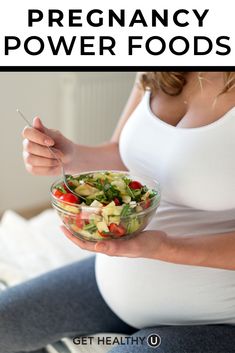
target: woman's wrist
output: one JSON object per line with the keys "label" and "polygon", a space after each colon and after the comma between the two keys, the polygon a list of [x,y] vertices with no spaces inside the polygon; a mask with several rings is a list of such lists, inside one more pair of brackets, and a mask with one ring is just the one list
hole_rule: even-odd
{"label": "woman's wrist", "polygon": [[90,152],[91,146],[82,145],[80,144],[72,143],[70,149],[69,157],[69,161],[66,166],[66,170],[71,174],[76,174],[90,170],[91,168],[92,160],[91,162]]}
{"label": "woman's wrist", "polygon": [[154,254],[154,258],[158,260],[169,262],[173,262],[176,257],[177,247],[177,243],[173,242],[175,241],[164,232],[161,232],[162,236],[161,234],[159,245],[156,248]]}
{"label": "woman's wrist", "polygon": [[163,232],[156,232],[161,234],[160,240],[158,246],[155,247],[154,256],[155,259],[167,262],[178,263],[187,262],[188,253],[185,251],[184,240],[178,237],[172,237]]}
{"label": "woman's wrist", "polygon": [[112,142],[108,142],[97,146],[82,145],[78,144],[73,144],[71,149],[70,160],[66,167],[67,171],[73,174],[91,170],[105,170],[103,169],[112,170],[127,170],[122,161],[119,152],[119,148],[117,143]]}
{"label": "woman's wrist", "polygon": [[164,261],[169,261],[170,255],[172,251],[172,246],[171,241],[168,235],[163,231],[146,230],[139,234],[143,235],[141,242],[139,242],[140,252],[142,257],[159,260]]}
{"label": "woman's wrist", "polygon": [[72,142],[71,143],[70,150],[69,152],[68,163],[66,163],[66,171],[71,174],[75,174],[80,172],[80,161],[78,160],[79,154],[79,145]]}

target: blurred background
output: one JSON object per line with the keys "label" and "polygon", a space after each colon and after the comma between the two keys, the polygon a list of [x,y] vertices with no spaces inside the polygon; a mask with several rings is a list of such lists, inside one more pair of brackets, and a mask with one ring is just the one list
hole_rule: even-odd
{"label": "blurred background", "polygon": [[20,109],[30,121],[38,114],[47,127],[60,129],[65,136],[79,143],[94,145],[108,140],[111,136],[126,102],[135,78],[135,73],[94,72],[72,73],[25,73],[0,73],[0,88],[1,98],[0,111],[1,123],[0,156],[1,179],[0,188],[0,216],[8,209],[13,210],[26,217],[30,217],[50,206],[49,193],[49,188],[54,178],[30,176],[25,170],[22,159],[22,141],[21,132],[24,127],[25,123],[16,112],[16,108]]}

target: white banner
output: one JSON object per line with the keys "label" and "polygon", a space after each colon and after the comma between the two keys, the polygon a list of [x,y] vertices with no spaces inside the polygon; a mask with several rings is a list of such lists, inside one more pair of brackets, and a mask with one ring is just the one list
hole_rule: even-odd
{"label": "white banner", "polygon": [[176,1],[169,0],[161,1],[150,0],[144,1],[137,0],[132,2],[124,0],[112,1],[103,0],[99,1],[95,0],[77,1],[52,0],[45,2],[37,0],[30,0],[18,1],[9,0],[2,3],[0,9],[0,66],[74,66],[78,67],[145,66],[234,66],[235,59],[234,2],[223,2],[199,0],[195,1],[182,0]]}

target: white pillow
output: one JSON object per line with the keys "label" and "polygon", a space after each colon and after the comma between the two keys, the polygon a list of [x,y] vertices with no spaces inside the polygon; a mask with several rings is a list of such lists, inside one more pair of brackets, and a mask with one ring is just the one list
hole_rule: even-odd
{"label": "white pillow", "polygon": [[28,221],[21,217],[13,211],[6,211],[2,219],[0,227],[0,266],[4,264],[12,268],[16,268],[18,273],[21,273],[25,279],[34,277],[42,273],[50,270],[84,258],[91,255],[91,253],[83,250],[76,246],[64,236],[59,227],[61,222],[54,210],[48,210]]}

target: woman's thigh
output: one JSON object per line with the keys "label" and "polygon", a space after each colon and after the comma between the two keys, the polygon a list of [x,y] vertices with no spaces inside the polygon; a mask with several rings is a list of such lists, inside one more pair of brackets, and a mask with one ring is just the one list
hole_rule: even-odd
{"label": "woman's thigh", "polygon": [[76,335],[82,335],[103,332],[115,332],[132,333],[136,331],[121,320],[111,311],[104,301],[99,291],[96,283],[94,265],[95,258],[93,256],[86,259],[50,272],[4,291],[0,295],[0,352],[8,353],[24,351],[32,351],[43,347],[48,344],[56,341],[62,337]]}
{"label": "woman's thigh", "polygon": [[[201,326],[167,326],[147,328],[138,331],[130,337],[134,339],[132,343],[129,339],[129,344],[123,345],[125,346],[120,345],[110,350],[110,353],[128,353],[132,352],[139,353],[151,353],[155,352],[162,353],[235,353],[235,326],[225,325],[203,325]],[[153,350],[153,348],[147,344],[148,336],[156,334],[160,336],[161,340],[160,345]],[[152,342],[157,342],[153,337]],[[150,343],[151,345],[151,339],[149,339]]]}

